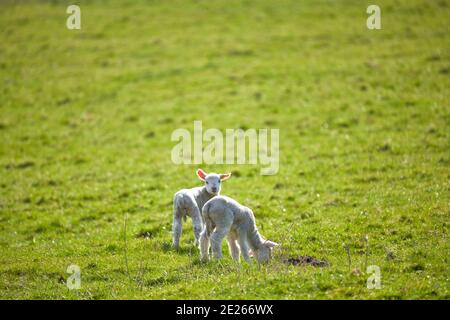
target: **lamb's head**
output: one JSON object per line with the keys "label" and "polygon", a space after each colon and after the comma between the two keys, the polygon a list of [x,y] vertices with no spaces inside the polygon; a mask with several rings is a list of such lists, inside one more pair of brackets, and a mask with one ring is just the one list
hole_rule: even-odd
{"label": "lamb's head", "polygon": [[258,262],[264,264],[264,263],[268,263],[271,257],[271,253],[273,248],[280,245],[277,243],[273,242],[269,240],[265,240],[262,244],[260,248],[254,252],[253,253],[253,254]]}
{"label": "lamb's head", "polygon": [[210,173],[208,174],[201,169],[197,169],[197,175],[201,181],[205,182],[205,186],[208,193],[212,195],[216,195],[220,194],[221,184],[221,182],[226,180],[230,178],[231,177],[231,173],[222,174]]}

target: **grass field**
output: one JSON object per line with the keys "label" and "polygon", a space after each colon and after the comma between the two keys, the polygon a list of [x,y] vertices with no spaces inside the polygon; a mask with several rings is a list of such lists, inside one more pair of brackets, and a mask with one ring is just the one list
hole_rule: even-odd
{"label": "grass field", "polygon": [[[264,1],[128,1],[77,1],[81,8],[81,30],[66,29],[66,8],[71,1],[1,1],[0,10],[0,299],[449,299],[450,134],[450,1],[373,1],[381,7],[382,30],[368,30],[366,8],[372,1]],[[280,167],[277,175],[261,176],[259,165],[202,165],[206,171],[234,173],[221,191],[253,209],[262,235],[283,244],[270,265],[260,267],[255,264],[235,266],[226,251],[223,261],[200,264],[190,219],[184,226],[180,253],[171,249],[172,197],[178,189],[201,185],[194,174],[199,165],[174,165],[171,159],[171,133],[178,128],[193,129],[193,120],[203,120],[203,128],[280,128]],[[291,256],[310,255],[330,262],[329,268],[286,266],[280,253]],[[81,268],[81,289],[69,290],[66,285],[67,267],[73,263]],[[381,289],[367,289],[367,265],[378,265],[381,271]]]}

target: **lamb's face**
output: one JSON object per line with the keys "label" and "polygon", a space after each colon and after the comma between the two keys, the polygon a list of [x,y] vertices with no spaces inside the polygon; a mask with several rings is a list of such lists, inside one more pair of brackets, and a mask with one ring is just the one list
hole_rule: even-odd
{"label": "lamb's face", "polygon": [[221,183],[220,176],[217,174],[211,173],[213,174],[208,174],[205,179],[205,186],[208,193],[212,195],[218,195],[220,192],[221,187]]}
{"label": "lamb's face", "polygon": [[204,170],[198,169],[197,172],[197,176],[198,176],[200,180],[204,181],[207,192],[212,195],[218,195],[220,192],[221,186],[221,182],[228,179],[231,175],[231,173],[225,174],[220,174],[212,173],[208,174],[203,171]]}
{"label": "lamb's face", "polygon": [[278,246],[280,245],[276,243],[269,240],[266,240],[263,244],[261,248],[256,251],[255,254],[257,261],[262,264],[268,263],[271,257],[273,247]]}

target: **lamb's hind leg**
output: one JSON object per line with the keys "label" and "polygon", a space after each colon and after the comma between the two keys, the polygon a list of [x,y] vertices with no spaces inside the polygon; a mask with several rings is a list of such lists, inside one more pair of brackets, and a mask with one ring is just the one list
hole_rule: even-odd
{"label": "lamb's hind leg", "polygon": [[210,238],[211,234],[215,227],[212,221],[206,218],[205,219],[203,229],[200,235],[200,241],[199,239],[200,245],[200,250],[201,258],[200,256],[201,261],[207,261],[209,258]]}
{"label": "lamb's hind leg", "polygon": [[173,227],[172,232],[173,230],[173,244],[172,242],[173,247],[177,249],[179,248],[179,244],[182,231],[182,221],[183,213],[182,208],[181,208],[175,203],[174,202],[173,222]]}
{"label": "lamb's hind leg", "polygon": [[205,226],[200,236],[200,241],[199,239],[200,245],[200,253],[201,255],[200,260],[203,261],[207,261],[209,257],[210,238],[209,237],[206,226]]}

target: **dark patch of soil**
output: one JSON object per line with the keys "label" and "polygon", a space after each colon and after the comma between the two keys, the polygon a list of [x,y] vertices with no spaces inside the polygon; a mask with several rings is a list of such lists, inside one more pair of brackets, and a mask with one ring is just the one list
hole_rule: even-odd
{"label": "dark patch of soil", "polygon": [[286,260],[285,259],[285,263],[297,266],[306,266],[310,265],[316,267],[325,267],[330,266],[328,262],[323,260],[319,260],[313,257],[309,256],[300,256],[296,257],[291,257]]}
{"label": "dark patch of soil", "polygon": [[154,231],[150,230],[143,230],[139,232],[136,236],[137,238],[141,238],[148,239],[153,238],[155,234],[154,235]]}

